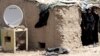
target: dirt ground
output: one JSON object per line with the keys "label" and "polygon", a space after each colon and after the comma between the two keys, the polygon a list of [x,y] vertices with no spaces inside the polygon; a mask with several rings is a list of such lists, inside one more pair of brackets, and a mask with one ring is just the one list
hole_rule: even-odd
{"label": "dirt ground", "polygon": [[[100,56],[100,46],[96,47],[90,46],[84,46],[84,47],[73,50],[72,51],[71,49],[69,54],[58,55],[61,56]],[[44,56],[43,53],[44,55],[45,51],[35,50],[37,51],[18,51],[15,53],[6,53],[0,52],[0,56]]]}

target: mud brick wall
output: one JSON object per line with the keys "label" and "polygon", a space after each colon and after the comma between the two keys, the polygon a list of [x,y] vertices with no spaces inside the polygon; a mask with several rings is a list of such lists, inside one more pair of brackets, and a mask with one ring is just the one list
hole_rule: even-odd
{"label": "mud brick wall", "polygon": [[76,6],[72,5],[74,6],[57,6],[52,9],[49,9],[50,13],[49,19],[48,20],[47,25],[40,28],[36,28],[34,27],[37,22],[38,22],[39,18],[39,13],[40,11],[36,4],[33,4],[33,3],[22,0],[0,0],[0,27],[4,27],[7,26],[4,22],[3,17],[3,13],[6,7],[10,5],[17,5],[23,10],[24,16],[23,20],[22,25],[26,26],[29,30],[28,29],[29,35],[29,49],[38,48],[40,48],[39,43],[39,42],[44,43],[46,44],[46,48],[51,47],[59,47],[59,46],[72,49],[81,47],[82,46],[81,39],[81,26],[80,28],[81,19],[79,9],[79,7],[75,5]]}

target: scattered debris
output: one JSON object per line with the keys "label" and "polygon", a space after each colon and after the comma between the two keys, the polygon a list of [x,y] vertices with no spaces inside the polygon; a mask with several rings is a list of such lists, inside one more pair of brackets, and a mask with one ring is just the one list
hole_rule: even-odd
{"label": "scattered debris", "polygon": [[48,56],[58,56],[60,54],[68,54],[69,52],[67,49],[59,47],[55,47],[57,48],[47,48],[46,51],[45,55]]}

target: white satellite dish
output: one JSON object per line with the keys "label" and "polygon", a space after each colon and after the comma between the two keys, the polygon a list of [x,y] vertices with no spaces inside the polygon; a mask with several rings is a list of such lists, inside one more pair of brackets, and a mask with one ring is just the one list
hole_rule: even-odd
{"label": "white satellite dish", "polygon": [[3,17],[4,17],[4,20],[7,26],[8,25],[10,27],[14,27],[12,28],[19,26],[21,23],[23,19],[23,13],[19,6],[15,5],[11,5],[9,6],[5,9]]}

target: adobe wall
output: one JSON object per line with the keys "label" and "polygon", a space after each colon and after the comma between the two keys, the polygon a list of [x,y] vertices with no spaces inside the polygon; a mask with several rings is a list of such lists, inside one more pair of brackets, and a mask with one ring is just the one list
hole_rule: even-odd
{"label": "adobe wall", "polygon": [[69,6],[71,7],[63,6],[57,6],[53,9],[50,9],[50,15],[49,17],[47,26],[45,26],[41,28],[36,28],[34,27],[37,22],[38,22],[39,16],[39,9],[35,4],[28,2],[27,2],[23,0],[0,0],[0,25],[1,27],[6,26],[3,20],[3,13],[5,9],[8,5],[14,4],[20,6],[23,11],[24,15],[24,16],[23,20],[24,19],[22,24],[26,26],[27,28],[28,26],[29,32],[29,46],[30,50],[32,48],[39,48],[39,46],[38,42],[42,42],[46,43],[46,47],[56,47],[60,46],[73,49],[73,48],[77,48],[82,46],[81,41],[81,31],[80,22],[81,18],[79,14],[79,8],[76,6]]}
{"label": "adobe wall", "polygon": [[[37,41],[33,40],[38,37],[34,36],[35,35],[34,26],[38,20],[39,9],[35,6],[37,5],[32,4],[34,3],[27,2],[23,0],[0,0],[0,27],[3,27],[8,26],[4,23],[3,16],[4,10],[5,10],[7,6],[14,4],[14,5],[18,5],[22,10],[24,14],[24,16],[22,24],[26,26],[27,28],[28,26],[29,31],[28,29],[29,33],[29,46],[32,46],[33,47],[37,44],[33,44]],[[30,48],[31,47],[29,47],[29,48]]]}
{"label": "adobe wall", "polygon": [[81,29],[80,25],[81,21],[81,18],[79,14],[79,8],[76,6],[69,6],[71,7],[63,6],[56,6],[55,8],[51,9],[50,10],[50,15],[48,21],[47,26],[45,26],[41,28],[34,28],[34,27],[33,23],[32,26],[30,21],[30,26],[31,24],[30,28],[32,28],[31,31],[28,32],[31,32],[30,36],[31,34],[33,38],[30,38],[30,42],[32,43],[32,47],[40,48],[39,47],[38,41],[39,42],[46,43],[46,48],[51,47],[59,47],[59,46],[67,48],[71,48],[71,49],[80,47],[82,46],[81,41]]}
{"label": "adobe wall", "polygon": [[[60,46],[67,48],[72,48],[70,49],[81,47],[82,46],[81,41],[81,29],[80,25],[81,23],[81,19],[79,11],[79,7],[77,6],[68,6],[70,7],[64,6],[66,7],[62,6],[61,7],[59,6],[57,7],[55,7],[53,11],[54,11],[55,17],[54,15],[55,19],[54,17],[55,21],[55,30],[54,28],[55,32],[54,30],[55,34],[55,37],[54,35],[55,40],[54,44],[55,42],[55,44],[60,43]],[[60,39],[59,38],[61,38],[61,42]]]}

